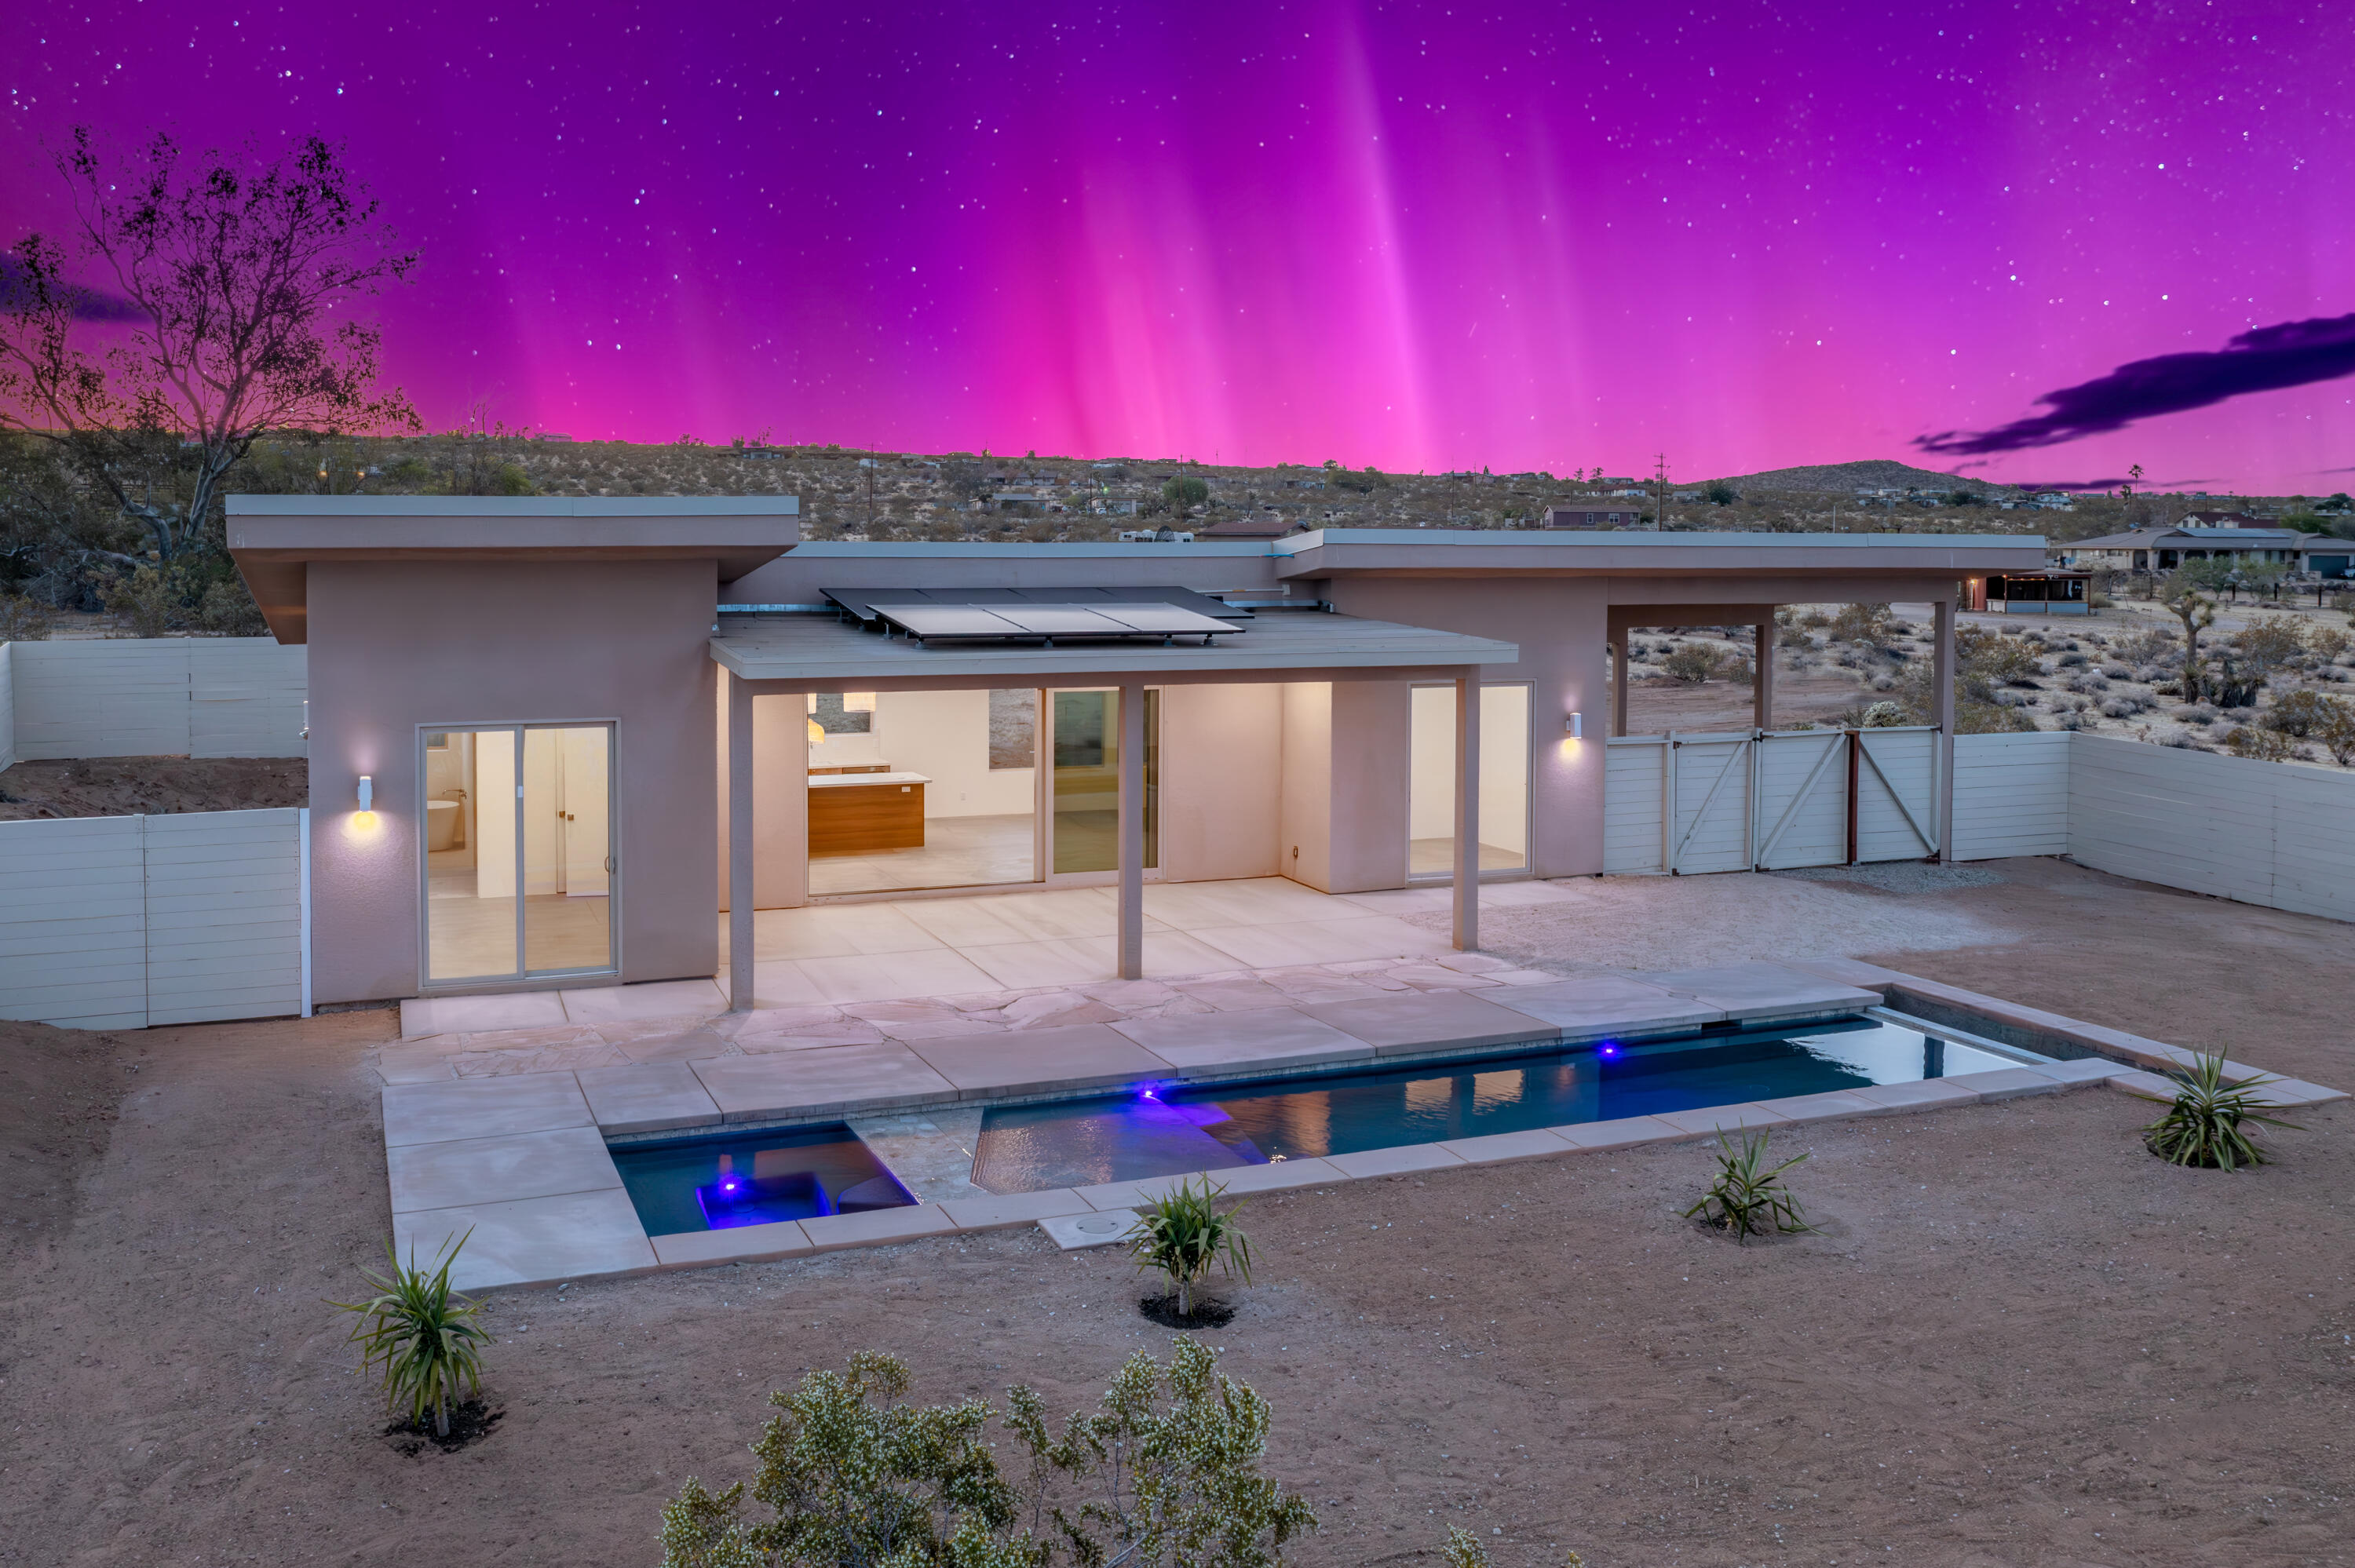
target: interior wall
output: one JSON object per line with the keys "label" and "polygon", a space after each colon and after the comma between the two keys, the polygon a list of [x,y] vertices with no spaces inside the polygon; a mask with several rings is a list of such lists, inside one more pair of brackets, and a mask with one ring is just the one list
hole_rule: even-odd
{"label": "interior wall", "polygon": [[881,759],[896,769],[924,773],[932,781],[924,791],[927,818],[1030,814],[1035,805],[1036,768],[989,768],[989,693],[986,690],[931,692],[890,692],[879,694],[873,725]]}
{"label": "interior wall", "polygon": [[1531,732],[1529,688],[1518,683],[1484,684],[1481,694],[1481,747],[1479,789],[1479,836],[1484,845],[1526,855],[1528,846],[1529,761]]}
{"label": "interior wall", "polygon": [[1281,687],[1281,725],[1278,837],[1279,873],[1319,891],[1331,892],[1332,684],[1326,683],[1289,683]]}
{"label": "interior wall", "polygon": [[1284,760],[1284,687],[1271,683],[1175,685],[1160,692],[1160,863],[1165,879],[1175,881],[1257,877],[1281,874],[1280,837]]}
{"label": "interior wall", "polygon": [[1452,837],[1455,830],[1455,693],[1452,686],[1421,685],[1411,688],[1410,795],[1410,839],[1423,840]]}

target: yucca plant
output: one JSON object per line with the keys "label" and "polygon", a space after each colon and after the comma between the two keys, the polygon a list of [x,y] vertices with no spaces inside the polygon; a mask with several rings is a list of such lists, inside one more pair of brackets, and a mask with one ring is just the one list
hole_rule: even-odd
{"label": "yucca plant", "polygon": [[1249,1241],[1232,1219],[1241,1203],[1221,1213],[1216,1202],[1226,1191],[1204,1178],[1198,1192],[1191,1181],[1142,1211],[1139,1232],[1130,1245],[1130,1255],[1139,1268],[1163,1273],[1170,1282],[1179,1318],[1191,1318],[1193,1283],[1207,1276],[1213,1265],[1249,1284],[1251,1255]]}
{"label": "yucca plant", "polygon": [[2265,1156],[2243,1129],[2244,1121],[2300,1130],[2297,1126],[2257,1111],[2254,1092],[2278,1080],[2260,1075],[2238,1084],[2226,1084],[2222,1075],[2226,1062],[2222,1055],[2199,1054],[2189,1070],[2168,1074],[2179,1086],[2171,1100],[2133,1090],[2137,1097],[2169,1107],[2159,1119],[2142,1129],[2146,1146],[2155,1155],[2173,1164],[2233,1171],[2241,1166],[2266,1163]]}
{"label": "yucca plant", "polygon": [[1782,1181],[1782,1173],[1809,1157],[1804,1152],[1770,1168],[1765,1165],[1768,1134],[1746,1135],[1738,1150],[1721,1130],[1718,1133],[1720,1171],[1710,1188],[1683,1216],[1702,1218],[1706,1224],[1734,1232],[1738,1241],[1745,1243],[1749,1234],[1810,1231],[1798,1202]]}
{"label": "yucca plant", "polygon": [[359,1316],[346,1341],[363,1346],[362,1375],[379,1369],[389,1411],[406,1409],[410,1422],[421,1427],[430,1411],[436,1436],[447,1437],[462,1382],[469,1393],[480,1393],[480,1345],[489,1342],[489,1333],[474,1322],[481,1307],[452,1290],[448,1275],[472,1230],[437,1253],[432,1269],[417,1267],[413,1253],[404,1267],[389,1237],[385,1244],[391,1266],[386,1277],[363,1269],[362,1276],[378,1293],[367,1302],[329,1304]]}

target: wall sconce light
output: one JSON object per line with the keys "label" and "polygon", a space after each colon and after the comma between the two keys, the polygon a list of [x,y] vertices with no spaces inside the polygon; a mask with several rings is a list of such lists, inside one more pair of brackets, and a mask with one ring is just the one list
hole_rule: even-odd
{"label": "wall sconce light", "polygon": [[358,810],[364,813],[372,811],[373,785],[371,776],[364,775],[359,777],[357,787]]}
{"label": "wall sconce light", "polygon": [[1572,712],[1566,715],[1564,722],[1564,731],[1571,738],[1582,738],[1582,712]]}

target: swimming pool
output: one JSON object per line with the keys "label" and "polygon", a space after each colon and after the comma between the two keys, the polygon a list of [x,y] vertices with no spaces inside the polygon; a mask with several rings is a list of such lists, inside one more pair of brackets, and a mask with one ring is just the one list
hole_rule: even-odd
{"label": "swimming pool", "polygon": [[983,1121],[973,1178],[976,1187],[1004,1194],[1263,1164],[1278,1159],[1305,1158],[1719,1106],[2009,1067],[2018,1061],[1889,1022],[1861,1018],[1810,1026],[1803,1036],[1773,1030],[1707,1033],[1670,1040],[1591,1044],[1531,1054],[1207,1087],[1154,1086],[1117,1097],[988,1109]]}
{"label": "swimming pool", "polygon": [[609,1146],[623,1186],[648,1235],[667,1235],[911,1205],[917,1200],[847,1125],[836,1125],[725,1137],[689,1137]]}

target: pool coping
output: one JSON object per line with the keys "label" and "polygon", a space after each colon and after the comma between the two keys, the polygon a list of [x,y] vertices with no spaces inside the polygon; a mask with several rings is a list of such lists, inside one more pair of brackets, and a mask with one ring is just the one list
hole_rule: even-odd
{"label": "pool coping", "polygon": [[[1721,1129],[1791,1127],[2059,1092],[2096,1084],[2148,1095],[2172,1092],[2163,1072],[2190,1065],[2195,1052],[1852,959],[1821,959],[1702,970],[1595,976],[1481,991],[1479,1001],[1536,1021],[1508,1042],[1484,1013],[1469,1034],[1379,1044],[1348,1034],[1301,1008],[1199,1015],[1202,1029],[1248,1033],[1276,1050],[1178,1065],[1110,1025],[1082,1025],[991,1036],[1000,1053],[1029,1043],[1074,1069],[1049,1078],[957,1085],[922,1056],[929,1041],[900,1048],[939,1078],[941,1089],[804,1102],[785,1117],[730,1114],[687,1062],[387,1086],[384,1128],[393,1192],[432,1192],[435,1166],[463,1171],[465,1202],[394,1212],[396,1245],[421,1258],[464,1230],[474,1235],[452,1275],[462,1289],[521,1287],[791,1257],[1014,1226],[1149,1202],[1185,1181],[1206,1178],[1237,1196],[1401,1174],[1710,1139]],[[2015,1048],[2070,1058],[1942,1078],[1208,1171],[1004,1196],[983,1193],[889,1210],[651,1237],[637,1220],[608,1148],[601,1161],[578,1150],[576,1176],[552,1179],[528,1157],[551,1132],[571,1128],[619,1146],[708,1128],[741,1132],[968,1103],[1028,1104],[1153,1082],[1275,1081],[1346,1066],[1396,1068],[1476,1055],[1531,1053],[1615,1037],[1674,1037],[1714,1024],[1795,1027],[1882,1005],[1938,1029],[1964,1029]],[[657,1125],[599,1116],[630,1102],[581,1083],[582,1076],[636,1074],[674,1118]],[[2279,1107],[2344,1098],[2342,1092],[2300,1080],[2275,1079],[2264,1092]],[[1639,1004],[1623,1021],[1575,1021],[1580,990]],[[775,1070],[865,1046],[833,1046],[762,1056]],[[2261,1070],[2228,1061],[2227,1077],[2243,1082]],[[1278,1036],[1289,1029],[1306,1048],[1291,1052]],[[1557,1018],[1513,1008],[1514,997]]]}

